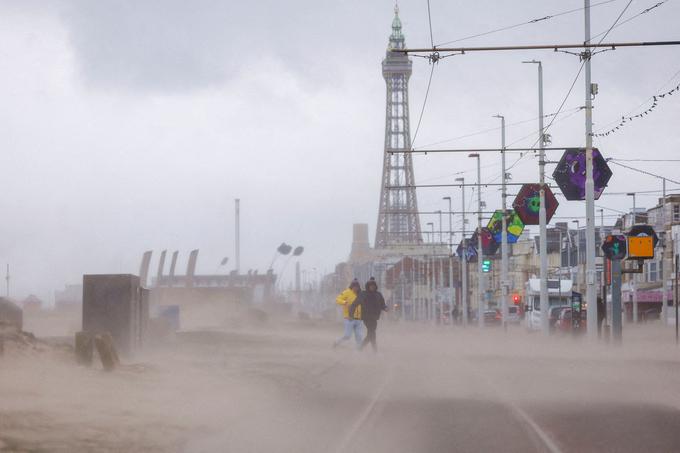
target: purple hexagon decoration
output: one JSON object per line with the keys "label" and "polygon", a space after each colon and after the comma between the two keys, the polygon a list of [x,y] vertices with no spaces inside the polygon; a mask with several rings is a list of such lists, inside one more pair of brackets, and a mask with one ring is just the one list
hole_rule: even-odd
{"label": "purple hexagon decoration", "polygon": [[476,237],[475,238],[475,242],[472,242],[472,239],[469,238],[465,240],[466,244],[464,246],[464,241],[461,241],[456,250],[456,253],[459,258],[463,258],[463,251],[465,250],[466,261],[472,261],[476,259],[477,253],[476,244],[477,246]]}
{"label": "purple hexagon decoration", "polygon": [[[525,225],[539,225],[540,195],[540,184],[524,184],[518,193],[513,203],[513,207],[517,214]],[[559,204],[552,191],[546,184],[544,187],[546,210],[546,223],[549,223],[555,212]]]}
{"label": "purple hexagon decoration", "polygon": [[[567,148],[553,173],[553,177],[557,183],[566,199],[572,201],[585,199],[586,163],[586,155],[585,148]],[[595,200],[599,199],[604,189],[607,185],[612,175],[612,172],[607,163],[597,148],[593,148],[593,172]]]}

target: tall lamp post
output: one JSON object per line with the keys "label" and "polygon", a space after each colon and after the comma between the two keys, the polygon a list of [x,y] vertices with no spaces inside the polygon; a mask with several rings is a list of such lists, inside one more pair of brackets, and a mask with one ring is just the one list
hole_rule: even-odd
{"label": "tall lamp post", "polygon": [[449,275],[448,279],[449,283],[450,299],[450,304],[451,326],[454,326],[453,311],[455,300],[455,294],[453,284],[453,243],[452,220],[452,198],[448,196],[443,198],[443,200],[448,201],[448,215],[449,237],[448,241],[449,245],[449,263],[448,261]]}
{"label": "tall lamp post", "polygon": [[501,302],[502,322],[504,329],[507,329],[509,287],[508,276],[508,246],[506,213],[507,209],[507,189],[506,184],[507,180],[505,144],[505,117],[501,115],[493,115],[501,120],[501,133],[502,177],[502,210],[501,253]]}
{"label": "tall lamp post", "polygon": [[483,277],[483,261],[482,238],[481,230],[482,226],[482,211],[481,188],[481,170],[480,155],[477,153],[471,153],[468,157],[477,159],[477,184],[478,206],[478,224],[477,228],[478,244],[477,256],[478,262],[478,323],[479,327],[484,327],[484,310],[485,288]]}
{"label": "tall lamp post", "polygon": [[[638,319],[638,304],[637,295],[636,274],[632,274],[630,282],[633,295],[633,323],[637,325]],[[628,196],[632,196],[633,200],[632,221],[630,226],[637,224],[636,199],[636,192],[631,192],[626,194]],[[665,287],[662,284],[662,292],[665,291]]]}
{"label": "tall lamp post", "polygon": [[547,141],[544,129],[543,98],[543,78],[542,61],[533,60],[522,62],[526,64],[538,64],[538,109],[539,131],[538,146],[539,144],[539,177],[540,187],[539,196],[540,200],[539,215],[539,232],[540,236],[539,243],[540,267],[540,297],[541,319],[541,328],[544,335],[549,335],[549,301],[547,281],[548,280],[547,239],[547,216],[545,202],[545,154],[544,147]]}
{"label": "tall lamp post", "polygon": [[580,268],[580,258],[581,254],[580,245],[580,220],[572,220],[572,223],[576,223],[576,249],[577,253],[576,264],[576,279],[578,291],[580,293],[582,289],[581,286],[581,276],[582,274]]}
{"label": "tall lamp post", "polygon": [[434,222],[428,222],[427,225],[431,227],[432,249],[432,254],[429,260],[430,262],[429,271],[427,276],[429,279],[430,284],[428,285],[429,297],[429,317],[431,322],[434,322],[434,296],[435,280],[434,265],[435,243],[435,238]]}
{"label": "tall lamp post", "polygon": [[461,304],[463,324],[466,327],[468,323],[468,309],[469,305],[468,300],[467,277],[467,249],[466,226],[465,197],[465,178],[455,178],[455,182],[461,182],[462,198],[462,238],[463,249],[461,255],[462,262],[461,267]]}

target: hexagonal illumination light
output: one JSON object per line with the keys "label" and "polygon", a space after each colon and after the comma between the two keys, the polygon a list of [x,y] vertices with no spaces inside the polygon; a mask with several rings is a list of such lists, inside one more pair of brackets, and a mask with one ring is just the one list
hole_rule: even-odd
{"label": "hexagonal illumination light", "polygon": [[[518,193],[513,203],[513,207],[517,214],[525,225],[539,225],[540,195],[540,184],[524,184]],[[545,184],[544,188],[546,209],[546,223],[549,223],[555,212],[559,204],[553,193],[549,187]]]}
{"label": "hexagonal illumination light", "polygon": [[[553,177],[557,183],[566,199],[571,201],[578,200],[585,200],[586,162],[586,157],[585,148],[567,148],[553,173]],[[595,200],[599,199],[604,189],[607,185],[612,175],[612,172],[607,163],[597,148],[593,148],[593,164],[594,196]]]}
{"label": "hexagonal illumination light", "polygon": [[476,236],[474,244],[471,238],[466,239],[467,243],[465,249],[464,247],[463,241],[461,241],[456,250],[456,253],[459,258],[463,258],[463,251],[465,250],[467,262],[472,261],[477,258],[476,240]]}
{"label": "hexagonal illumination light", "polygon": [[[506,215],[507,238],[508,244],[513,244],[517,242],[524,229],[525,226],[521,219],[514,210],[507,210]],[[503,214],[501,210],[495,210],[487,225],[487,228],[490,232],[494,240],[499,244],[502,242],[502,216]]]}
{"label": "hexagonal illumination light", "polygon": [[[500,243],[495,241],[492,232],[487,228],[481,228],[482,250],[484,256],[494,255],[498,250]],[[475,230],[470,240],[477,246],[478,244],[478,231],[480,230]]]}

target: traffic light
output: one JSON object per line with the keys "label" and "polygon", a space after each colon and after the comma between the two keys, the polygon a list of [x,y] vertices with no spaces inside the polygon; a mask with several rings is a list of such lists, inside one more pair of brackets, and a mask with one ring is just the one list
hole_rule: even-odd
{"label": "traffic light", "polygon": [[521,298],[519,294],[513,294],[513,302],[515,305],[519,305],[521,300]]}
{"label": "traffic light", "polygon": [[627,241],[625,236],[621,235],[608,235],[605,239],[601,247],[602,250],[605,256],[611,260],[621,260],[625,258],[627,253]]}
{"label": "traffic light", "polygon": [[491,260],[485,259],[483,260],[482,261],[482,270],[485,274],[486,273],[490,272],[491,268]]}

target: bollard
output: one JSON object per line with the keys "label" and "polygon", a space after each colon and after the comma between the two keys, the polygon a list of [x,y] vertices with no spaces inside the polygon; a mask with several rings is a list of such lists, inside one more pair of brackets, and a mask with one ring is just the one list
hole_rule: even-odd
{"label": "bollard", "polygon": [[75,351],[77,363],[82,365],[91,366],[93,362],[94,348],[92,333],[80,331],[75,334]]}

